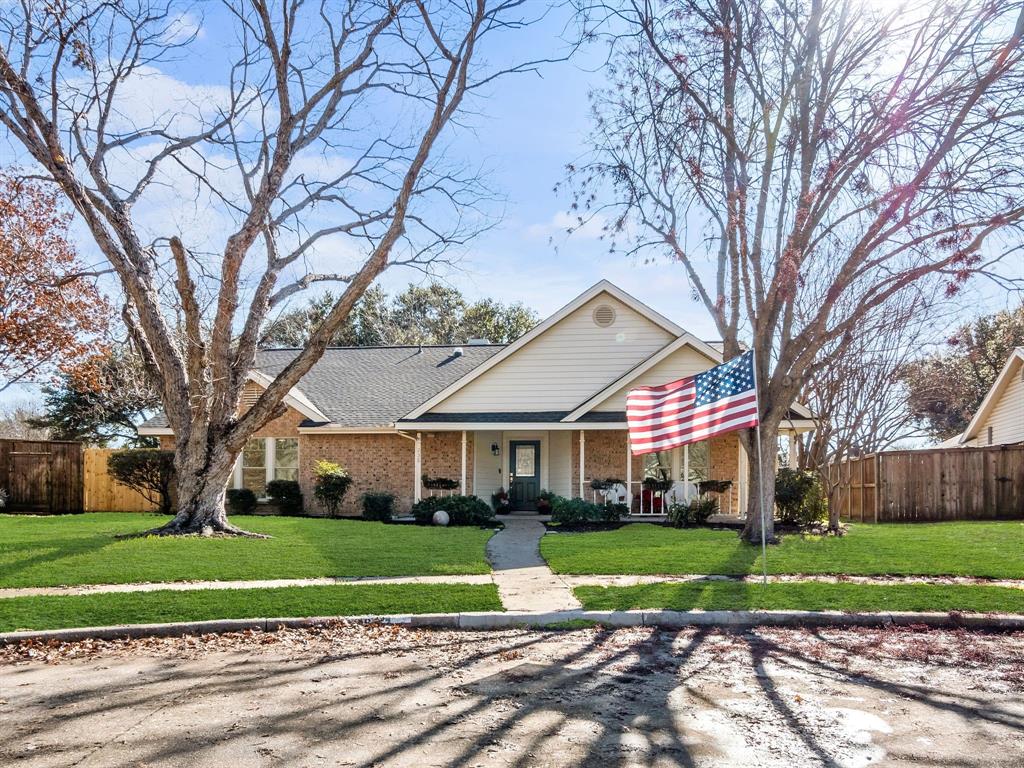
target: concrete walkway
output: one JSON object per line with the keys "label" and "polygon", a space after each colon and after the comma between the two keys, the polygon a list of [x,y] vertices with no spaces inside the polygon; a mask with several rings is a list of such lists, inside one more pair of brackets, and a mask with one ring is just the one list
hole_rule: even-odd
{"label": "concrete walkway", "polygon": [[578,609],[581,605],[566,582],[561,577],[554,574],[540,555],[539,543],[546,530],[543,524],[536,519],[502,516],[505,528],[490,539],[487,546],[487,556],[494,570],[493,579],[505,609],[509,611],[556,611]]}

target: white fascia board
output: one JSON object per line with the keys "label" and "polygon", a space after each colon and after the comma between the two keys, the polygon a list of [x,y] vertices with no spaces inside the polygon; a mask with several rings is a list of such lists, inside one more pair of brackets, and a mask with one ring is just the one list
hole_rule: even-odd
{"label": "white fascia board", "polygon": [[574,422],[584,414],[589,412],[606,399],[684,346],[690,346],[716,364],[722,363],[722,355],[711,346],[688,333],[684,333],[677,338],[623,374],[568,414],[562,421],[569,422]]}
{"label": "white fascia board", "polygon": [[[296,387],[292,387],[283,399],[284,403],[310,419],[323,422],[331,421],[328,417],[314,405],[310,399]],[[265,389],[273,382],[274,378],[256,370],[252,370],[248,373],[247,378]]]}
{"label": "white fascia board", "polygon": [[404,416],[403,419],[416,419],[446,399],[544,333],[577,309],[602,293],[607,293],[647,318],[674,336],[684,333],[683,329],[621,289],[606,280],[602,280],[578,296],[517,340],[500,351]]}
{"label": "white fascia board", "polygon": [[137,433],[141,436],[173,436],[174,434],[173,430],[168,427],[149,427],[141,426],[137,428]]}
{"label": "white fascia board", "polygon": [[977,432],[988,416],[992,408],[994,408],[1015,364],[1018,360],[1024,363],[1024,347],[1017,347],[1010,355],[982,402],[977,411],[960,437],[961,444],[977,437]]}
{"label": "white fascia board", "polygon": [[609,430],[626,430],[629,426],[624,422],[619,423],[611,422],[539,422],[535,423],[519,422],[400,422],[396,424],[397,428],[405,432],[426,431],[434,432],[440,431],[556,431],[582,430],[586,431]]}

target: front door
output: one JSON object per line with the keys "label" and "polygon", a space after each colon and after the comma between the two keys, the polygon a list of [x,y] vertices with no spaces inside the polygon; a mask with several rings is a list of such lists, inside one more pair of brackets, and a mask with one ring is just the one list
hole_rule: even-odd
{"label": "front door", "polygon": [[537,498],[540,491],[540,441],[511,441],[509,453],[510,457],[509,476],[509,496],[512,510],[537,510]]}

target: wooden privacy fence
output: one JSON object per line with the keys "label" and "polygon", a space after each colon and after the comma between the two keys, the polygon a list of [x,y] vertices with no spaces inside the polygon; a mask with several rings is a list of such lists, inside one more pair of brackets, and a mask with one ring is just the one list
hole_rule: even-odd
{"label": "wooden privacy fence", "polygon": [[107,458],[117,449],[86,448],[84,452],[84,507],[86,511],[145,512],[158,510],[159,506],[146,499],[142,494],[117,482],[107,472]]}
{"label": "wooden privacy fence", "polygon": [[76,442],[15,440],[0,439],[0,488],[9,494],[4,511],[38,514],[78,513],[83,511],[83,446]]}
{"label": "wooden privacy fence", "polygon": [[838,505],[841,518],[863,522],[900,522],[1024,518],[1024,446],[1000,446],[994,447],[940,449],[882,452],[839,462],[829,466],[830,503]]}

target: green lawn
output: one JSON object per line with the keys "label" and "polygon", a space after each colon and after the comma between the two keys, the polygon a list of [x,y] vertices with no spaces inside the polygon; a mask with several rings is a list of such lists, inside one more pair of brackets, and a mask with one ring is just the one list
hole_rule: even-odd
{"label": "green lawn", "polygon": [[491,570],[485,558],[485,544],[493,531],[471,528],[443,528],[341,520],[286,517],[232,517],[232,521],[249,530],[270,534],[272,539],[150,537],[118,540],[116,535],[142,531],[164,522],[164,517],[150,514],[90,513],[79,515],[47,517],[0,515],[0,587],[40,586],[196,580],[230,580],[319,577],[392,576],[487,573]]}
{"label": "green lawn", "polygon": [[[1024,578],[1024,523],[1017,521],[998,522],[956,522],[932,524],[851,525],[849,533],[842,537],[818,537],[784,536],[781,544],[769,548],[768,559],[770,573],[878,575],[960,575],[990,578]],[[704,529],[673,529],[647,524],[632,524],[609,532],[549,534],[542,539],[541,552],[555,572],[567,574],[713,574],[738,575],[761,572],[761,548],[742,543],[733,531]]]}
{"label": "green lawn", "polygon": [[894,611],[1024,613],[1024,590],[1004,587],[924,584],[878,585],[803,582],[773,583],[766,587],[758,583],[717,581],[692,583],[665,583],[624,587],[577,587],[574,591],[586,610],[666,609],[675,610],[775,610]]}
{"label": "green lawn", "polygon": [[100,593],[78,596],[49,596],[0,599],[0,632],[24,629],[45,629],[219,619],[327,616],[477,611],[503,611],[495,585],[433,584],[357,585],[268,588],[118,593]]}

